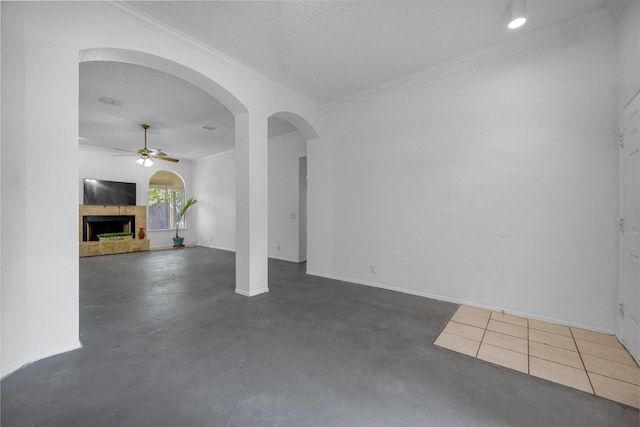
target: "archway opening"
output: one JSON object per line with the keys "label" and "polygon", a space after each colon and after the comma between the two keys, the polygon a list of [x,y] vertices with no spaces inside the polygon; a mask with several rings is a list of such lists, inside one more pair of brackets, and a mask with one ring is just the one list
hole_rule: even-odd
{"label": "archway opening", "polygon": [[[183,227],[187,225],[175,224],[175,210],[177,205],[192,196],[199,197],[194,191],[209,191],[207,185],[197,185],[194,175],[194,165],[201,159],[235,148],[235,115],[246,111],[245,107],[229,92],[214,81],[191,69],[168,60],[141,52],[119,49],[89,49],[80,52],[80,152],[79,167],[80,177],[89,174],[93,177],[137,183],[137,204],[149,209],[150,221],[146,227],[151,249],[170,248],[176,225]],[[152,156],[153,164],[147,168],[137,165],[142,147],[157,150],[163,155]],[[197,215],[189,215],[189,228],[186,232],[186,243],[197,244]],[[182,183],[159,176],[150,177],[159,170],[170,166]],[[143,135],[141,124],[151,125]],[[210,209],[211,203],[202,203],[205,212]],[[168,162],[172,157],[180,162]]]}
{"label": "archway opening", "polygon": [[176,213],[185,205],[185,185],[183,180],[178,174],[166,170],[162,170],[153,174],[149,180],[148,201],[148,214],[147,221],[148,231],[155,231],[172,230],[178,228],[186,228],[186,219],[182,218],[178,219]]}
{"label": "archway opening", "polygon": [[279,112],[269,117],[268,125],[269,141],[268,151],[269,163],[269,257],[299,263],[307,261],[307,162],[308,156],[307,149],[308,141],[317,138],[317,132],[307,120],[297,114],[289,112]]}

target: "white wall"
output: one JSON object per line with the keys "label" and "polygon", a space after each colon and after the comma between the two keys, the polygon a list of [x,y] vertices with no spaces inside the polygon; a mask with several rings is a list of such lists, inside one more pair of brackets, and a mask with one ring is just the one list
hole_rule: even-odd
{"label": "white wall", "polygon": [[615,312],[617,281],[617,85],[616,28],[610,25],[564,35],[510,56],[466,67],[460,66],[449,74],[430,75],[325,109],[322,141],[309,145],[309,249],[308,272],[417,294],[478,305],[608,331],[616,329]]}
{"label": "white wall", "polygon": [[[2,97],[2,233],[2,334],[0,371],[2,376],[28,362],[79,346],[78,326],[77,151],[78,104],[77,51],[75,69],[70,70],[67,79],[56,78],[64,69],[64,55],[60,57],[50,50],[53,41],[43,33],[41,38],[28,31],[38,26],[38,21],[25,26],[30,16],[24,5],[2,3]],[[44,65],[39,59],[54,59],[45,71],[31,73]],[[67,111],[69,116],[62,120],[59,111]],[[54,106],[42,100],[56,99]],[[46,208],[47,220],[43,222],[42,213]],[[59,92],[69,95],[58,98]],[[68,126],[67,118],[75,127]]]}
{"label": "white wall", "polygon": [[270,139],[268,144],[269,172],[269,257],[295,262],[302,261],[299,251],[300,230],[299,225],[300,218],[299,205],[299,158],[306,156],[306,139],[298,132],[294,132],[279,137]]}
{"label": "white wall", "polygon": [[[616,272],[616,167],[617,47],[612,29],[587,31],[507,59],[384,94],[325,114],[323,139],[309,143],[309,270],[426,295],[439,295],[604,329],[613,329]],[[125,4],[94,2],[2,2],[2,157],[2,251],[2,341],[0,375],[5,375],[23,364],[78,346],[78,95],[79,51],[103,47],[140,51],[173,61],[224,87],[237,102],[232,111],[266,119],[278,111],[294,111],[319,128],[315,104],[260,77],[241,65],[161,28],[142,17],[131,17]],[[39,221],[43,206],[57,208],[48,212],[55,228]],[[370,264],[377,264],[377,274],[370,273]]]}
{"label": "white wall", "polygon": [[[298,159],[306,155],[306,140],[298,131],[270,139],[268,144],[269,192],[269,257],[296,262],[300,261],[299,248],[299,240]],[[198,235],[197,240],[200,245],[235,251],[235,149],[227,152],[205,158],[194,162],[193,176],[195,197],[199,199],[198,214]]]}
{"label": "white wall", "polygon": [[[135,163],[135,157],[112,157],[111,153],[80,146],[78,158],[79,198],[79,204],[83,204],[83,179],[87,178],[136,183],[137,199],[137,205],[148,206],[148,196],[149,180],[153,174],[161,170],[169,170],[179,175],[185,183],[185,196],[189,199],[194,193],[194,188],[192,182],[192,168],[191,161],[183,160],[177,163],[170,163],[156,160],[151,167],[144,167]],[[173,245],[172,239],[175,235],[175,230],[159,231],[145,230],[152,249],[169,247]],[[196,245],[196,229],[197,219],[195,218],[200,207],[199,204],[190,209],[187,215],[187,230],[180,230],[180,236],[185,238],[185,245]]]}
{"label": "white wall", "polygon": [[235,216],[236,209],[235,166],[235,149],[196,161],[193,168],[194,188],[194,196],[199,200],[197,218],[197,241],[199,245],[228,250],[235,250],[236,241],[235,236],[236,225]]}
{"label": "white wall", "polygon": [[640,1],[634,0],[624,2],[624,7],[620,13],[619,28],[620,26],[619,36],[620,40],[619,49],[620,77],[620,107],[622,108],[640,89]]}
{"label": "white wall", "polygon": [[[80,53],[104,48],[142,52],[152,57],[161,70],[189,80],[219,99],[235,114],[251,115],[253,123],[248,124],[242,143],[267,144],[249,129],[266,129],[267,117],[279,112],[294,112],[317,127],[318,117],[317,106],[305,98],[274,83],[207,47],[181,36],[119,2],[1,2],[2,72],[2,214],[2,333],[0,375],[4,376],[22,365],[47,356],[78,347],[78,241],[77,237],[78,187],[78,98]],[[246,239],[246,246],[267,233],[266,219],[263,226],[260,221],[266,214],[266,206],[247,206],[245,212],[252,208],[249,220],[262,225]],[[50,222],[40,222],[43,207],[47,208]],[[251,275],[262,283],[264,271]],[[253,271],[244,254],[243,268]],[[260,197],[248,197],[250,204]]]}
{"label": "white wall", "polygon": [[[27,232],[29,221],[24,213],[26,208],[28,189],[26,178],[26,171],[19,171],[10,166],[14,164],[26,166],[26,147],[19,144],[11,144],[10,141],[19,141],[24,140],[26,129],[6,126],[5,123],[24,121],[25,100],[17,98],[19,89],[25,82],[25,61],[9,63],[5,60],[5,52],[9,49],[20,51],[25,41],[23,34],[17,30],[20,24],[20,19],[8,20],[3,12],[1,18],[2,37],[6,31],[14,34],[13,45],[7,46],[3,41],[1,66],[2,82],[0,99],[13,99],[17,102],[10,108],[2,106],[1,149],[1,193],[2,197],[1,226],[1,245],[2,267],[0,271],[2,290],[1,322],[2,354],[2,376],[7,372],[25,363],[24,355],[28,346],[28,328],[26,322],[15,322],[16,319],[21,319],[27,311],[26,299],[29,291],[26,286],[20,286],[27,281]],[[12,85],[4,84],[11,80]],[[6,372],[4,366],[8,367]]]}

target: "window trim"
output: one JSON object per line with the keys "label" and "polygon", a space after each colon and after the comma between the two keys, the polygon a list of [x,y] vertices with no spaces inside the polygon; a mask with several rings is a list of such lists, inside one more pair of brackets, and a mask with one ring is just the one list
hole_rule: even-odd
{"label": "window trim", "polygon": [[[149,191],[153,188],[165,189],[165,198],[170,200],[168,207],[169,211],[169,228],[148,228],[148,231],[171,231],[176,229],[175,222],[175,216],[176,212],[175,205],[175,196],[171,197],[170,194],[175,195],[176,191],[182,191],[182,203],[186,202],[185,188],[178,186],[168,186],[149,184],[147,192],[147,209],[151,208],[149,201]],[[181,222],[182,226],[178,225],[178,230],[186,230],[187,226],[186,219],[183,217]],[[147,225],[149,227],[150,220]],[[166,194],[168,190],[169,194]]]}

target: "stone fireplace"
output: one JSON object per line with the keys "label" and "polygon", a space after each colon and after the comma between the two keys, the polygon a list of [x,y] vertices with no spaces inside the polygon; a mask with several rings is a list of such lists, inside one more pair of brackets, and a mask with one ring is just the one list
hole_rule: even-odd
{"label": "stone fireplace", "polygon": [[[140,228],[144,228],[146,233],[146,206],[115,206],[79,205],[79,235],[80,257],[89,256],[131,252],[144,251],[149,250],[149,242],[148,238],[139,239],[138,233]],[[100,233],[131,232],[135,237],[131,240],[100,242],[97,236]]]}

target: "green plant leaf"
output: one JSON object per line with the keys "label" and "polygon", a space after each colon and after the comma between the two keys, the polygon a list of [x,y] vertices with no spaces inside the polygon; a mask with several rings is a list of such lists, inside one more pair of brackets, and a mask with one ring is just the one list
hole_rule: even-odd
{"label": "green plant leaf", "polygon": [[197,200],[192,197],[187,200],[187,201],[183,207],[177,212],[176,217],[176,238],[179,238],[179,224],[181,220],[184,216],[189,208],[190,207],[198,202],[198,200]]}
{"label": "green plant leaf", "polygon": [[133,237],[134,234],[129,232],[114,232],[110,233],[106,233],[98,234],[97,237],[100,238],[114,237],[129,236]]}

